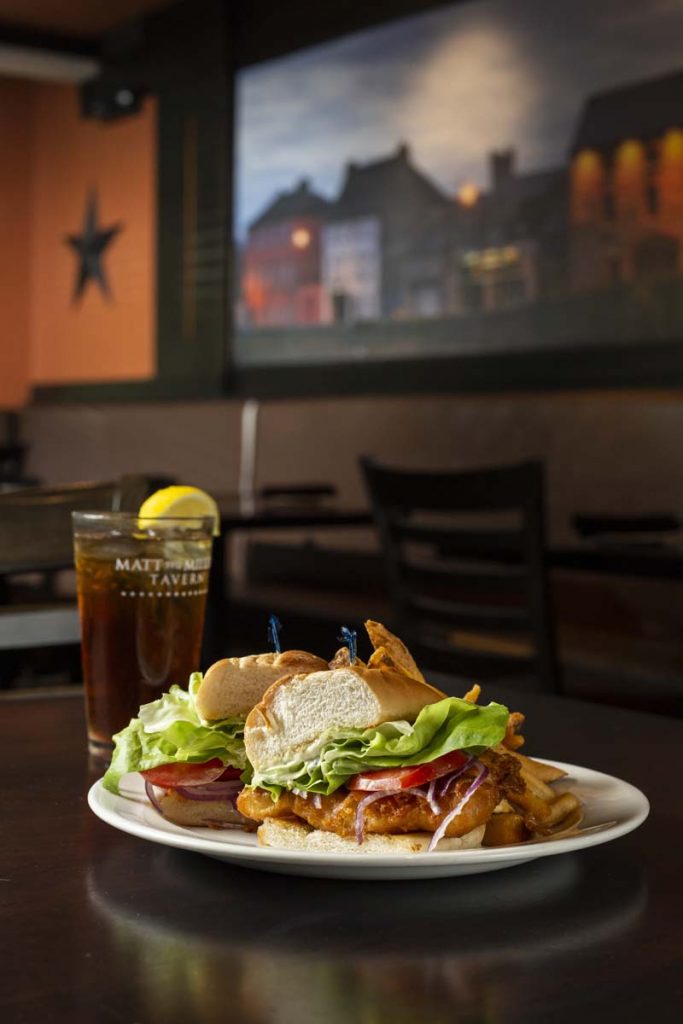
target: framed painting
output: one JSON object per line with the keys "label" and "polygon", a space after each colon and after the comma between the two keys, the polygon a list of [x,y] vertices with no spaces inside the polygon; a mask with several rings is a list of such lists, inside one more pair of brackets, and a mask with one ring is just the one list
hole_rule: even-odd
{"label": "framed painting", "polygon": [[238,71],[235,84],[233,332],[230,341],[231,376],[238,390],[272,393],[328,389],[342,390],[669,385],[683,383],[683,69],[679,41],[683,36],[683,0],[554,0],[551,17],[546,0],[470,0],[394,21]]}

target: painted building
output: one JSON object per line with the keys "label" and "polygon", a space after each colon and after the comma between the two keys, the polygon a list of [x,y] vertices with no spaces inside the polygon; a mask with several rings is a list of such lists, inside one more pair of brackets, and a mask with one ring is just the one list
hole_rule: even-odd
{"label": "painted building", "polygon": [[392,156],[366,164],[348,163],[338,199],[330,202],[315,194],[304,180],[294,191],[280,194],[250,226],[248,242],[240,255],[242,290],[238,311],[240,327],[282,327],[383,320],[413,320],[504,311],[533,302],[566,288],[567,175],[564,169],[518,174],[513,149],[490,155],[491,184],[485,193],[465,185],[456,196],[448,196],[413,164],[408,146],[400,145]]}
{"label": "painted building", "polygon": [[326,300],[327,322],[348,323],[378,319],[381,314],[381,285],[382,281],[381,226],[379,218],[375,216],[366,216],[330,224],[323,229],[321,256],[321,277]]}
{"label": "painted building", "polygon": [[413,164],[408,146],[402,144],[391,157],[365,164],[348,163],[340,196],[329,210],[322,236],[322,281],[331,322],[344,322],[381,319],[408,319],[443,315],[449,312],[454,288],[453,231],[455,223],[453,202]]}
{"label": "painted building", "polygon": [[241,293],[239,305],[243,324],[248,327],[283,327],[313,325],[327,318],[320,278],[320,236],[330,205],[327,200],[313,192],[305,179],[293,191],[280,193],[249,227],[248,239],[241,255]]}
{"label": "painted building", "polygon": [[456,233],[458,273],[454,312],[460,314],[503,311],[529,304],[562,291],[566,283],[567,174],[562,168],[519,174],[514,149],[491,153],[490,159],[490,188],[481,194],[472,186],[463,186],[457,195],[458,217]]}
{"label": "painted building", "polygon": [[571,149],[571,279],[574,289],[581,290],[683,271],[683,72],[598,94],[586,101]]}

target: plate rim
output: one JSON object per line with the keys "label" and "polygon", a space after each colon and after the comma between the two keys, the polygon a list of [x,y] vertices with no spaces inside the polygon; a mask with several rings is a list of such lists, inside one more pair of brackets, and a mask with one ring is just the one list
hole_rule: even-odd
{"label": "plate rim", "polygon": [[650,814],[650,802],[641,790],[627,781],[597,770],[544,758],[538,758],[546,763],[564,770],[569,775],[581,773],[584,782],[599,781],[622,787],[638,807],[624,820],[593,832],[503,847],[396,854],[291,850],[262,846],[257,843],[230,843],[230,831],[222,832],[220,839],[199,835],[168,822],[161,827],[123,814],[111,802],[129,799],[104,789],[101,778],[92,784],[87,795],[87,802],[92,812],[101,820],[118,830],[145,840],[226,860],[275,863],[340,866],[349,868],[416,867],[480,864],[513,863],[572,852],[608,842],[621,837],[638,828]]}

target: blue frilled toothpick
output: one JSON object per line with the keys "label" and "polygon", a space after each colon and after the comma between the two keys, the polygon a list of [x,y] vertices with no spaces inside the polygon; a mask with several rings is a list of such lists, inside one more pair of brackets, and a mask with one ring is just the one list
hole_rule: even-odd
{"label": "blue frilled toothpick", "polygon": [[275,615],[271,614],[268,621],[268,641],[273,647],[276,653],[281,654],[280,632],[282,628],[281,624]]}
{"label": "blue frilled toothpick", "polygon": [[349,658],[350,664],[354,664],[356,659],[357,651],[357,632],[345,626],[341,626],[341,634],[338,639],[349,647]]}

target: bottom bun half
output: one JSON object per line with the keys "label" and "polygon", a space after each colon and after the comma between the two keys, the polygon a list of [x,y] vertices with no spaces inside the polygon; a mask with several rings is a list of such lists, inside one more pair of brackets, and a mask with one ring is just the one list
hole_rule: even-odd
{"label": "bottom bun half", "polygon": [[[265,819],[258,829],[257,836],[259,844],[267,847],[315,852],[404,855],[427,852],[433,834],[425,832],[385,835],[371,834],[366,836],[362,844],[358,844],[353,838],[343,837],[331,832],[313,829],[302,823],[286,819]],[[481,847],[486,825],[481,825],[460,837],[445,837],[437,843],[436,852],[442,852]]]}
{"label": "bottom bun half", "polygon": [[209,826],[214,828],[240,826],[253,826],[229,801],[223,800],[200,801],[188,799],[173,792],[166,792],[159,800],[164,818],[177,825],[195,827]]}

